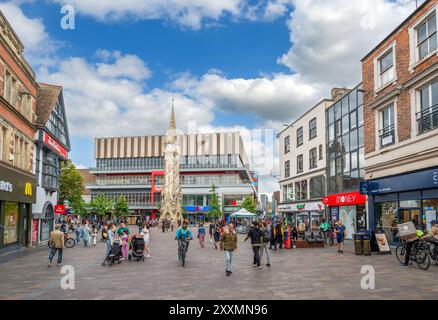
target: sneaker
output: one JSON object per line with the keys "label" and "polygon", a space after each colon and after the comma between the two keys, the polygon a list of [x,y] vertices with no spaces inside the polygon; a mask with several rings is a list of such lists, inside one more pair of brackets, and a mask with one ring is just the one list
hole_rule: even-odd
{"label": "sneaker", "polygon": [[256,269],[262,269],[262,266],[260,265],[256,267],[258,268]]}
{"label": "sneaker", "polygon": [[49,260],[48,265],[49,268],[50,266],[51,268],[52,264]]}
{"label": "sneaker", "polygon": [[406,269],[408,268],[408,265],[403,264],[402,263],[401,268]]}
{"label": "sneaker", "polygon": [[342,250],[339,251],[341,252],[339,253],[344,254],[344,251]]}
{"label": "sneaker", "polygon": [[254,264],[251,266],[256,267],[257,267],[257,264]]}
{"label": "sneaker", "polygon": [[148,254],[147,253],[146,258],[149,258],[150,256],[150,254]]}
{"label": "sneaker", "polygon": [[232,274],[228,271],[226,271],[226,276],[230,276]]}
{"label": "sneaker", "polygon": [[61,263],[57,263],[57,266],[61,266],[63,264]]}
{"label": "sneaker", "polygon": [[272,266],[268,263],[268,264],[265,265],[268,267]]}

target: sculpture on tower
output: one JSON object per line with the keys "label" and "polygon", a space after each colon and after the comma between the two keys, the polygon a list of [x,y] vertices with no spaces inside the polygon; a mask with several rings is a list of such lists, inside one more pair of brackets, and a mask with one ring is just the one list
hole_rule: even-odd
{"label": "sculpture on tower", "polygon": [[166,134],[163,143],[164,160],[165,164],[164,185],[162,196],[161,216],[161,220],[172,219],[174,222],[182,220],[182,214],[181,203],[182,197],[180,181],[180,151],[177,139],[177,134],[174,111],[174,106],[172,102],[172,109],[169,129]]}

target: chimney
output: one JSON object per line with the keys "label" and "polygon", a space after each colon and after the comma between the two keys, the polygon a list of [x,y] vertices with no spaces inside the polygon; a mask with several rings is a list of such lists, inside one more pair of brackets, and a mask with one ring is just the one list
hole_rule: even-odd
{"label": "chimney", "polygon": [[332,100],[336,101],[340,99],[340,98],[346,94],[351,91],[351,90],[345,87],[341,88],[334,88],[331,90],[331,94]]}

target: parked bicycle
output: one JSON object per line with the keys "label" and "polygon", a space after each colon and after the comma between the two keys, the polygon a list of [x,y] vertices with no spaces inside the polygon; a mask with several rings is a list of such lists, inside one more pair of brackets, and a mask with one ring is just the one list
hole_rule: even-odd
{"label": "parked bicycle", "polygon": [[[419,268],[423,270],[428,270],[431,264],[430,259],[429,251],[430,251],[429,245],[425,240],[421,240],[414,243],[412,247],[410,258],[410,263],[416,262]],[[401,264],[405,264],[405,258],[407,241],[403,241],[403,243],[399,245],[396,249],[396,256],[398,260]]]}
{"label": "parked bicycle", "polygon": [[[75,239],[68,237],[68,234],[66,233],[64,233],[64,245],[66,248],[70,248],[74,247],[76,243]],[[53,243],[50,241],[48,241],[48,245],[50,249],[51,248],[53,247]]]}

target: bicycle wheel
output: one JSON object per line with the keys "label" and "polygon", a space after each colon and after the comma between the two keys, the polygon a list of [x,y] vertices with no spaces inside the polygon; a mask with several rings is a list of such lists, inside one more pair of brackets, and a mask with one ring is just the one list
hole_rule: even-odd
{"label": "bicycle wheel", "polygon": [[423,249],[418,249],[416,253],[416,262],[420,269],[421,268],[423,270],[428,270],[430,267],[430,259],[429,255],[427,251]]}
{"label": "bicycle wheel", "polygon": [[75,241],[75,240],[71,238],[68,238],[65,240],[65,244],[64,244],[66,248],[70,248],[74,247],[76,242]]}
{"label": "bicycle wheel", "polygon": [[405,262],[405,255],[406,249],[405,245],[399,245],[396,249],[396,256],[398,260],[401,264],[404,264]]}

